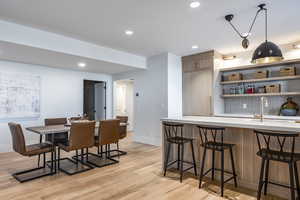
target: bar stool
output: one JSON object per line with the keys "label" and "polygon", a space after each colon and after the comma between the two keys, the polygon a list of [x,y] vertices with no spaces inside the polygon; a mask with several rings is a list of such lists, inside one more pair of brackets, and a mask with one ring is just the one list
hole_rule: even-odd
{"label": "bar stool", "polygon": [[[199,130],[201,142],[201,146],[204,147],[200,176],[199,177],[199,188],[201,188],[202,181],[204,176],[208,174],[210,171],[212,174],[212,180],[214,180],[215,175],[215,171],[220,171],[221,173],[221,195],[223,198],[224,190],[224,184],[229,181],[233,179],[235,187],[237,187],[237,182],[234,161],[232,148],[234,144],[223,143],[223,136],[225,129],[226,128],[216,127],[197,126]],[[224,165],[224,151],[229,149],[232,168],[232,172],[226,171],[225,172]],[[212,150],[212,167],[204,173],[204,168],[207,150]],[[221,169],[217,168],[215,168],[215,152],[221,152]],[[230,174],[232,174],[232,176],[226,180],[224,180],[224,175],[225,173]]]}
{"label": "bar stool", "polygon": [[[191,138],[187,138],[183,137],[183,124],[179,124],[163,122],[164,132],[166,140],[167,148],[167,153],[165,157],[164,170],[164,176],[166,176],[166,172],[168,167],[176,163],[177,163],[177,170],[180,170],[180,182],[182,182],[183,174],[183,172],[187,171],[193,168],[194,168],[194,172],[197,177],[197,172],[195,158],[193,143],[194,140]],[[186,143],[190,143],[191,147],[193,163],[190,162],[184,161],[184,146]],[[171,147],[172,144],[177,146],[177,160],[173,161],[169,163],[169,159]],[[183,163],[191,164],[193,166],[186,168],[188,169],[183,169]]]}
{"label": "bar stool", "polygon": [[[297,163],[300,159],[300,153],[295,153],[295,141],[296,137],[300,137],[298,133],[282,133],[266,131],[254,130],[255,135],[256,134],[259,150],[257,153],[258,156],[262,158],[261,168],[259,182],[257,199],[260,200],[262,190],[264,185],[264,195],[267,195],[267,190],[268,184],[272,184],[290,189],[291,199],[295,200],[295,189],[297,192],[298,200],[300,197],[300,189],[298,173],[297,167]],[[289,167],[290,182],[290,186],[288,186],[273,182],[269,181],[269,167],[270,161],[276,161],[280,162],[287,163]],[[296,183],[296,190],[294,184],[294,180]]]}

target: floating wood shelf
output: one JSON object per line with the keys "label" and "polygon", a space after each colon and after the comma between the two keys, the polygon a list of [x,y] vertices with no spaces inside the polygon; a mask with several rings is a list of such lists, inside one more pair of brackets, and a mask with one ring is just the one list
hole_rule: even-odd
{"label": "floating wood shelf", "polygon": [[290,60],[284,60],[279,62],[275,62],[262,64],[257,64],[241,66],[234,67],[228,68],[220,69],[220,72],[237,71],[238,70],[246,70],[256,68],[267,67],[278,66],[282,65],[291,64],[300,63],[300,59],[292,59]]}
{"label": "floating wood shelf", "polygon": [[220,96],[224,98],[241,97],[252,97],[269,96],[299,96],[300,94],[300,92],[283,92],[281,93],[265,93],[249,94],[234,94],[222,95]]}
{"label": "floating wood shelf", "polygon": [[295,75],[297,76],[290,76],[274,77],[269,78],[255,79],[242,80],[234,81],[223,81],[219,83],[223,85],[230,84],[235,84],[244,83],[248,83],[263,82],[276,81],[291,80],[300,79],[300,75]]}

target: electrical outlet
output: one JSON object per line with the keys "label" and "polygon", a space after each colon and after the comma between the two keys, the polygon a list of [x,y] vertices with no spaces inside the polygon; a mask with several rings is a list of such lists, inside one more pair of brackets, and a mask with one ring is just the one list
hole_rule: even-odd
{"label": "electrical outlet", "polygon": [[243,105],[243,109],[247,109],[247,104],[244,103]]}

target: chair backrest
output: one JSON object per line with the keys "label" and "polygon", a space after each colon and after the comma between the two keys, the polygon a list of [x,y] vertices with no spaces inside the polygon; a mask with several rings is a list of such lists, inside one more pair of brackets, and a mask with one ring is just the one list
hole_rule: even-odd
{"label": "chair backrest", "polygon": [[90,121],[92,122],[74,122],[71,124],[69,141],[69,145],[71,149],[79,149],[92,147],[94,145],[95,129],[95,121]]}
{"label": "chair backrest", "polygon": [[23,132],[21,125],[16,123],[10,122],[8,125],[10,129],[12,139],[13,149],[14,151],[19,153],[23,155],[26,153],[26,147],[25,140]]}
{"label": "chair backrest", "polygon": [[183,124],[167,122],[164,122],[162,123],[163,125],[165,137],[167,139],[174,137],[183,137],[183,129],[184,125]]}
{"label": "chair backrest", "polygon": [[224,143],[224,139],[223,137],[225,130],[226,129],[222,127],[218,127],[202,126],[197,126],[199,130],[200,136],[200,138],[202,145],[207,144],[205,143],[211,142],[215,143],[217,142],[222,144]]}
{"label": "chair backrest", "polygon": [[119,119],[121,123],[127,123],[128,121],[128,116],[116,116],[116,119]]}
{"label": "chair backrest", "polygon": [[45,126],[56,125],[62,125],[67,124],[67,118],[47,118],[44,120]]}
{"label": "chair backrest", "polygon": [[[127,125],[123,125],[121,126],[120,127],[120,139],[122,139],[126,137],[127,135]],[[115,118],[120,120],[120,123],[127,123],[128,121],[128,116],[115,116],[117,117]]]}
{"label": "chair backrest", "polygon": [[255,135],[256,134],[258,146],[260,152],[263,148],[264,149],[272,151],[276,151],[279,152],[278,156],[284,155],[286,153],[291,153],[291,160],[293,160],[293,158],[295,151],[295,143],[296,137],[299,137],[299,133],[294,133],[288,132],[284,133],[284,132],[279,133],[279,132],[270,131],[254,130]]}
{"label": "chair backrest", "polygon": [[116,119],[113,119],[109,120],[102,120],[100,121],[99,134],[99,144],[102,145],[117,143],[120,137],[120,120]]}

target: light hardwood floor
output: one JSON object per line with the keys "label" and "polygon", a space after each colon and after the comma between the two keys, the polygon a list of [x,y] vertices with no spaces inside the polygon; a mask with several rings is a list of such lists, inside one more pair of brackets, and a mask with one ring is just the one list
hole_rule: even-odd
{"label": "light hardwood floor", "polygon": [[[163,177],[161,171],[161,148],[149,145],[132,142],[130,136],[126,140],[121,142],[120,147],[124,150],[128,151],[128,155],[121,157],[119,164],[103,168],[98,168],[79,174],[72,176],[68,176],[62,173],[21,184],[16,181],[10,174],[16,171],[35,166],[36,162],[34,158],[26,158],[14,153],[4,153],[0,154],[0,200],[21,200],[26,199],[35,200],[39,199],[48,200],[58,199],[65,200],[73,200],[77,199],[88,200],[113,200],[117,199],[128,200],[158,200],[162,199],[175,200],[188,200],[192,199],[199,200],[214,200],[221,199],[218,194],[219,188],[217,185],[210,182],[205,182],[204,189],[198,189],[198,179],[189,174],[184,178],[183,183],[179,183],[177,172],[168,172],[166,177]],[[228,184],[224,195],[226,199],[254,200],[256,193],[245,189],[234,189]],[[271,197],[266,198],[274,200],[277,198]]]}

